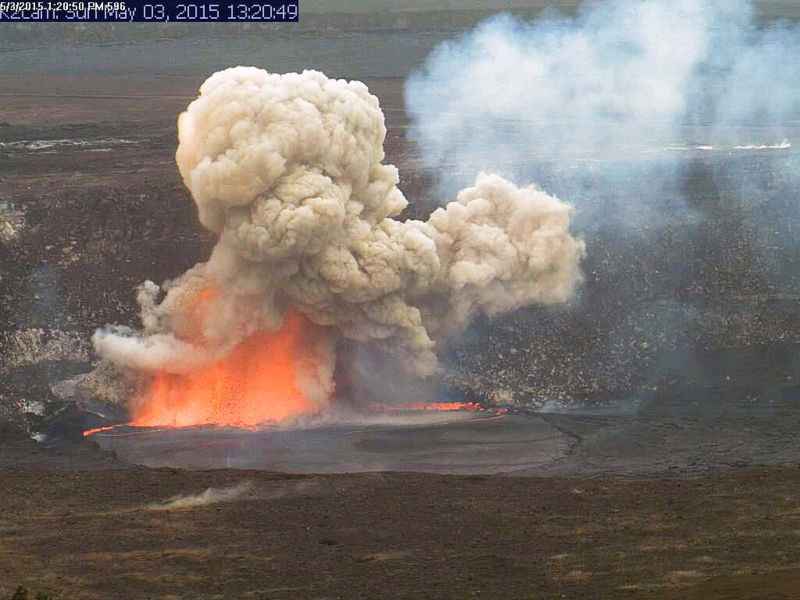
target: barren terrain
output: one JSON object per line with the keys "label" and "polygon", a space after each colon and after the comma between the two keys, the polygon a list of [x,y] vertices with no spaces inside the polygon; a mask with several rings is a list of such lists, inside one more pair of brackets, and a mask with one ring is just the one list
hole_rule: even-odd
{"label": "barren terrain", "polygon": [[[500,405],[527,432],[523,447],[537,456],[510,469],[533,477],[381,473],[301,476],[232,469],[209,471],[230,439],[220,435],[204,445],[151,433],[153,446],[97,435],[117,456],[81,439],[80,430],[107,422],[59,391],[63,380],[92,369],[90,335],[98,325],[136,323],[134,288],[144,280],[172,278],[206,256],[214,240],[199,225],[174,163],[175,120],[206,76],[221,65],[251,59],[276,70],[317,66],[366,80],[388,118],[387,160],[398,165],[412,215],[425,215],[439,198],[435,174],[421,167],[418,150],[407,139],[402,89],[408,70],[442,34],[396,35],[379,54],[363,47],[364,37],[330,42],[330,47],[359,49],[350,62],[329,56],[321,41],[240,44],[233,59],[199,43],[78,49],[60,71],[57,49],[3,54],[0,84],[0,396],[0,516],[0,599],[11,595],[18,585],[59,598],[372,598],[376,597],[487,598],[794,598],[800,586],[800,459],[796,445],[800,328],[797,244],[763,245],[763,239],[789,239],[798,226],[797,195],[771,162],[756,156],[694,158],[683,191],[704,218],[692,236],[670,225],[647,237],[635,231],[587,230],[586,284],[576,305],[561,310],[530,309],[477,325],[446,353],[447,376],[435,386],[444,398],[473,400],[493,409]],[[434,460],[409,465],[411,450],[434,456],[446,445],[455,457],[465,450],[443,428],[360,430],[335,440],[348,454],[332,455],[320,444],[329,471],[346,470],[342,456],[395,470],[449,471]],[[213,488],[224,490],[251,481],[247,491],[228,501],[171,510],[151,510],[150,505]],[[737,170],[761,174],[770,193],[746,201],[736,196],[730,173]],[[468,429],[476,448],[492,457],[515,445],[492,430],[480,440]],[[772,234],[751,226],[753,215],[776,214]],[[167,45],[181,58],[153,67]],[[197,471],[138,467],[134,463],[189,466]],[[195,465],[174,458],[194,451]],[[45,448],[29,434],[47,435]]]}
{"label": "barren terrain", "polygon": [[[0,597],[9,596],[18,585],[59,598],[202,598],[557,598],[792,599],[800,586],[800,472],[797,468],[746,470],[690,480],[519,478],[382,473],[329,476],[294,476],[252,471],[192,471],[140,468],[123,470],[0,471]],[[207,505],[167,508],[171,498],[205,493],[206,498],[224,497]]]}

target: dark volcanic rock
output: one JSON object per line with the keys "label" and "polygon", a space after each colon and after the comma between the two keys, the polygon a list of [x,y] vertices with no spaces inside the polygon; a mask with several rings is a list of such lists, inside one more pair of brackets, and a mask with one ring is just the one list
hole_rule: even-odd
{"label": "dark volcanic rock", "polygon": [[44,444],[38,443],[20,428],[0,423],[0,471],[11,470],[84,471],[89,470],[130,468],[127,464],[117,458],[115,453],[103,450],[93,441],[85,439],[81,436]]}

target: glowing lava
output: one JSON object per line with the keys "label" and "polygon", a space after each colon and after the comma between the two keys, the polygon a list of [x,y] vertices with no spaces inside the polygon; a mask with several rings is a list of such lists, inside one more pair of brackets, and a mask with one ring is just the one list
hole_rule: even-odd
{"label": "glowing lava", "polygon": [[115,426],[104,426],[101,427],[85,430],[82,433],[83,437],[88,437],[97,433],[113,430]]}
{"label": "glowing lava", "polygon": [[[280,329],[276,331],[260,331],[244,339],[223,357],[191,372],[178,374],[162,371],[155,374],[146,392],[132,403],[130,425],[142,427],[182,427],[204,425],[215,425],[250,428],[267,423],[273,423],[316,412],[325,406],[332,392],[333,355],[329,330],[312,323],[298,312],[289,310]],[[205,334],[205,323],[218,309],[219,291],[213,287],[206,287],[189,298],[173,323],[182,338],[200,347],[210,343]],[[419,403],[390,407],[373,407],[390,411],[423,410],[439,411],[480,410],[479,406],[470,403],[449,402],[445,403]],[[102,427],[83,432],[87,436],[112,428]]]}
{"label": "glowing lava", "polygon": [[383,404],[374,404],[370,407],[373,411],[384,412],[419,411],[452,412],[450,411],[468,411],[477,412],[483,410],[482,406],[476,403],[468,402],[414,402],[410,403],[393,405]]}
{"label": "glowing lava", "polygon": [[477,411],[481,409],[480,405],[468,402],[436,402],[432,403],[415,403],[408,405],[404,405],[404,408],[412,410],[447,411],[461,411],[465,410],[470,411]]}
{"label": "glowing lava", "polygon": [[[210,424],[244,427],[251,427],[268,422],[274,422],[317,410],[318,406],[303,390],[300,382],[304,369],[313,368],[315,358],[313,349],[323,332],[298,313],[290,313],[286,315],[282,328],[274,332],[259,332],[243,340],[225,357],[212,364],[187,374],[157,373],[149,390],[134,406],[132,426],[188,426]],[[203,302],[214,296],[207,292],[198,299]]]}

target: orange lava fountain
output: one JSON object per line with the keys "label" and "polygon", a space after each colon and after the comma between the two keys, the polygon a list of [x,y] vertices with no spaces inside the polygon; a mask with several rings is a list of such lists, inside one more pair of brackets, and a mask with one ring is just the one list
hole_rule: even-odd
{"label": "orange lava fountain", "polygon": [[[134,404],[132,426],[171,426],[178,427],[211,424],[228,426],[251,427],[265,423],[279,421],[316,410],[317,406],[304,392],[298,382],[303,369],[312,368],[316,357],[313,350],[324,332],[298,313],[291,312],[286,315],[282,328],[273,332],[258,332],[243,340],[224,357],[211,364],[186,374],[157,373],[147,393]],[[217,295],[215,290],[206,289],[198,294],[185,313],[193,338],[197,339],[201,324]]]}

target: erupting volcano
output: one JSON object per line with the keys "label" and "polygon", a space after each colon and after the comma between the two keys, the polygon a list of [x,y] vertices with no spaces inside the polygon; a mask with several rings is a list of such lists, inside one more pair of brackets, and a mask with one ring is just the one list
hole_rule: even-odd
{"label": "erupting volcano", "polygon": [[[132,402],[132,426],[189,426],[209,424],[243,427],[252,427],[264,423],[280,421],[319,410],[320,404],[314,401],[313,390],[304,389],[303,382],[308,380],[319,364],[328,360],[324,350],[327,340],[325,329],[314,324],[297,312],[288,310],[279,329],[275,331],[258,331],[240,341],[218,359],[208,364],[184,373],[156,372],[145,393]],[[206,321],[212,318],[221,293],[214,287],[206,287],[188,300],[181,316],[183,335],[194,344],[201,347],[209,342],[205,337]]]}
{"label": "erupting volcano", "polygon": [[298,313],[287,313],[283,327],[274,332],[261,331],[253,334],[239,343],[224,357],[209,365],[185,374],[157,373],[154,378],[149,390],[134,406],[132,424],[139,426],[182,426],[209,424],[249,427],[282,420],[319,409],[301,387],[302,371],[312,369],[319,357],[311,355],[311,351],[316,345],[313,338],[320,335],[320,329]]}
{"label": "erupting volcano", "polygon": [[438,372],[437,349],[450,337],[459,334],[476,314],[494,315],[533,303],[562,303],[571,298],[579,281],[584,245],[569,233],[571,207],[534,186],[520,188],[496,175],[484,174],[426,221],[396,219],[408,204],[400,189],[397,168],[383,163],[386,129],[378,101],[360,81],[331,80],[316,71],[279,75],[246,66],[214,73],[179,120],[178,168],[197,206],[200,222],[219,237],[210,259],[162,286],[146,281],[138,292],[143,331],[113,326],[97,332],[92,340],[101,357],[127,372],[148,378],[147,390],[129,402],[134,424],[182,426],[201,424],[251,426],[322,410],[332,398],[336,340],[346,338],[369,348],[415,376],[426,377]]}

